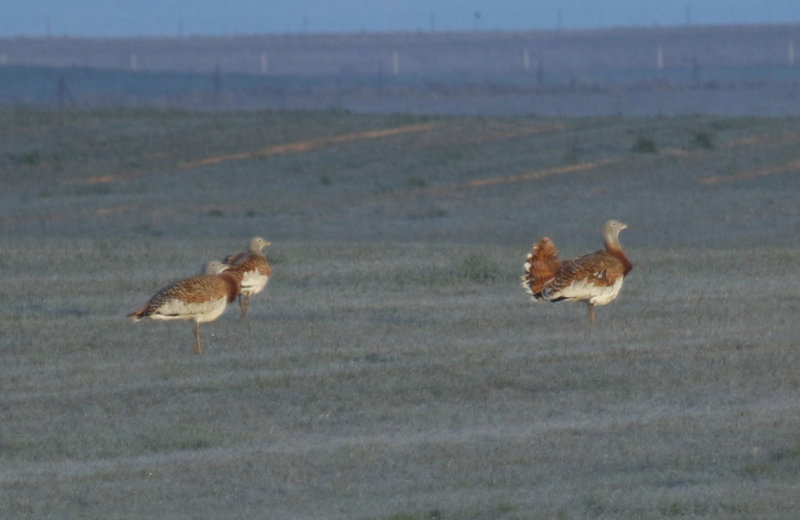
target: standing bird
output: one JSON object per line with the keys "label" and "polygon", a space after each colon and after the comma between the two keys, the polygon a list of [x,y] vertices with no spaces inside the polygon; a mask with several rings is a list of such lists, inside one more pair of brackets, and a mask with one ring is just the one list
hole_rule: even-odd
{"label": "standing bird", "polygon": [[224,258],[223,263],[229,265],[228,272],[240,278],[241,282],[241,288],[239,294],[239,301],[242,317],[246,319],[251,296],[263,291],[269,280],[271,273],[271,268],[262,250],[272,243],[260,237],[254,237],[249,242],[248,251],[229,255]]}
{"label": "standing bird", "polygon": [[194,320],[193,330],[195,345],[195,352],[199,354],[202,350],[199,339],[199,323],[214,321],[223,313],[227,305],[235,299],[239,291],[240,284],[238,277],[224,271],[229,267],[219,262],[210,262],[205,269],[205,273],[176,282],[160,290],[142,307],[127,315],[137,322],[146,318],[160,320]]}
{"label": "standing bird", "polygon": [[617,297],[622,287],[624,278],[632,270],[632,264],[622,249],[618,234],[628,226],[616,220],[608,220],[603,229],[605,249],[570,260],[559,260],[555,245],[549,238],[545,237],[535,244],[524,265],[523,286],[535,301],[543,300],[555,302],[562,301],[587,301],[590,321],[594,325],[594,306],[599,305],[606,305]]}

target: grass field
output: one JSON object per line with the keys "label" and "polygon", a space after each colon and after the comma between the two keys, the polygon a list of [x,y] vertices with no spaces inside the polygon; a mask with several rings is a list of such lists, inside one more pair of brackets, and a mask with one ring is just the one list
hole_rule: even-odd
{"label": "grass field", "polygon": [[[428,117],[317,112],[54,111],[4,108],[0,113],[0,347],[0,508],[8,518],[112,519],[319,518],[372,520],[481,519],[796,518],[800,469],[800,366],[798,318],[800,303],[799,119],[717,117],[575,118]],[[133,323],[124,317],[162,286],[198,270],[205,261],[242,249],[254,234],[267,237],[274,276],[265,293],[253,299],[247,323],[231,308],[218,321],[200,326],[205,354],[193,354],[190,323]],[[601,224],[609,217],[629,224],[621,239],[635,266],[617,302],[597,310],[597,325],[589,326],[584,305],[531,303],[517,282],[531,242],[548,234],[566,257],[599,248]]]}

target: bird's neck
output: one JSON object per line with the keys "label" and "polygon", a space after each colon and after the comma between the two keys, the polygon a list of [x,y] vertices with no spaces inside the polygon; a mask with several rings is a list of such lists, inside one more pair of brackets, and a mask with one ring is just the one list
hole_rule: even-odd
{"label": "bird's neck", "polygon": [[604,237],[604,242],[606,250],[610,252],[614,250],[622,251],[622,248],[619,239],[618,235],[606,234]]}
{"label": "bird's neck", "polygon": [[241,289],[241,277],[235,275],[229,272],[225,271],[217,275],[226,282],[227,288],[227,295],[229,303],[235,300],[239,293]]}
{"label": "bird's neck", "polygon": [[605,235],[605,247],[607,252],[621,261],[624,267],[624,275],[628,274],[632,268],[632,264],[622,248],[619,239],[618,235]]}

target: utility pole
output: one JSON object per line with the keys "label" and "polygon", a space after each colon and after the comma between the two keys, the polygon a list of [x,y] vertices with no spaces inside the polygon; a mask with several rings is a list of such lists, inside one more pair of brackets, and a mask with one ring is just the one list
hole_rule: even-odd
{"label": "utility pole", "polygon": [[56,94],[57,105],[59,108],[63,108],[67,102],[74,105],[74,99],[66,83],[63,74],[58,76]]}
{"label": "utility pole", "polygon": [[214,106],[218,105],[220,100],[222,87],[222,80],[221,73],[219,65],[216,65],[214,69],[213,78],[213,95],[212,102]]}

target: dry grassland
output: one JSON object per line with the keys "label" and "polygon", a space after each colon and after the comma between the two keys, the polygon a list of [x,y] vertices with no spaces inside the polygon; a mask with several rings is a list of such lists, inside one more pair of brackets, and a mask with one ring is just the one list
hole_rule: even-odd
{"label": "dry grassland", "polygon": [[[458,519],[795,518],[800,467],[800,355],[798,347],[800,229],[797,120],[717,117],[552,119],[362,116],[345,113],[200,113],[146,111],[54,112],[23,110],[0,111],[0,273],[0,463],[0,509],[10,518],[112,519],[313,518],[389,520]],[[189,323],[132,323],[123,317],[168,281],[193,273],[206,261],[240,249],[256,234],[269,238],[274,277],[265,293],[253,299],[249,321],[241,322],[236,308],[201,329],[206,353],[194,355]],[[636,265],[617,302],[597,310],[597,326],[589,327],[584,305],[531,303],[517,284],[525,254],[534,240],[547,233],[568,257],[600,246],[599,226],[611,216],[630,224],[621,241]]]}

